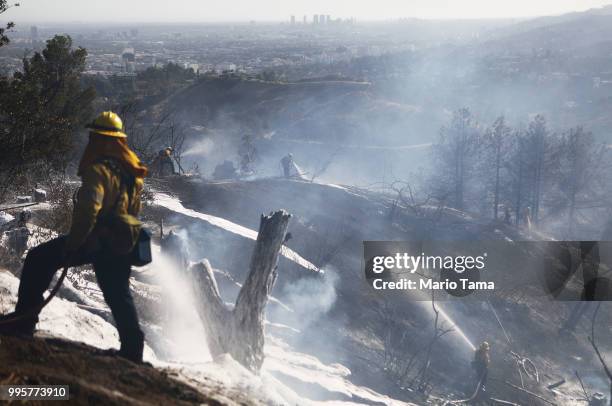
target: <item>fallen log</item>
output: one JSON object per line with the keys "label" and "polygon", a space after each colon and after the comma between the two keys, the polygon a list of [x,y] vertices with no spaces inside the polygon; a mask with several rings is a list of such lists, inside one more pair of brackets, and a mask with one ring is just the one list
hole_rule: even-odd
{"label": "fallen log", "polygon": [[282,210],[261,217],[260,227],[254,251],[251,258],[248,276],[238,295],[235,305],[232,309],[223,302],[210,263],[206,260],[190,267],[189,272],[194,281],[193,286],[197,311],[206,331],[209,350],[213,357],[226,353],[230,354],[233,358],[252,371],[259,371],[264,359],[264,311],[271,291],[277,276],[277,266],[279,254],[285,241],[290,215]]}

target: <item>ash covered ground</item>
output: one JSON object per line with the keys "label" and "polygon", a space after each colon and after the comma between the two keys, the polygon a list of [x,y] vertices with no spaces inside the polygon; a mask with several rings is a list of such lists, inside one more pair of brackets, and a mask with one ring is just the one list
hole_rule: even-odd
{"label": "ash covered ground", "polygon": [[[491,377],[487,390],[492,397],[521,404],[545,404],[543,400],[511,388],[506,381],[523,388],[556,404],[579,404],[582,392],[576,371],[589,391],[606,392],[606,380],[587,338],[590,334],[592,311],[584,315],[573,333],[561,334],[558,328],[566,321],[576,303],[524,298],[491,298],[490,302],[436,301],[441,325],[452,331],[436,341],[429,360],[424,359],[433,331],[434,312],[429,301],[415,301],[407,294],[375,294],[366,282],[361,261],[363,240],[402,240],[420,232],[423,223],[408,211],[397,210],[395,218],[389,216],[393,201],[383,194],[347,187],[281,179],[214,182],[185,178],[151,184],[152,199],[145,212],[146,219],[164,219],[165,232],[174,231],[186,237],[190,261],[210,260],[224,300],[232,304],[246,276],[260,214],[281,207],[292,213],[290,231],[293,237],[280,257],[278,278],[267,310],[265,360],[261,375],[254,375],[228,356],[212,361],[200,321],[189,302],[186,275],[165,259],[157,247],[155,263],[135,272],[132,287],[146,328],[148,349],[146,359],[156,368],[131,366],[146,384],[161,379],[159,397],[184,396],[187,402],[209,396],[239,403],[309,404],[329,401],[358,404],[440,404],[469,397],[473,384],[471,362],[475,345],[484,340],[491,342]],[[65,365],[86,353],[92,364],[115,369],[115,360],[97,354],[95,349],[116,346],[118,341],[109,314],[88,270],[73,273],[67,286],[42,314],[42,337],[31,344],[33,353],[43,348],[49,358],[26,357],[4,371],[4,379],[38,378],[26,382],[58,382],[47,378],[49,365]],[[436,229],[441,233],[463,239],[525,239],[529,238],[513,227],[490,223],[454,210],[446,210]],[[121,404],[121,398],[104,393],[115,385],[112,380],[94,384],[96,373],[83,375],[78,391],[91,391]],[[610,307],[604,302],[599,310],[597,332],[602,351],[609,356]],[[4,271],[2,297],[4,311],[10,309],[15,297],[18,279]],[[538,381],[521,372],[514,354],[532,361],[538,372]],[[427,390],[418,389],[415,378],[426,360],[428,364]],[[138,399],[138,388],[120,387],[114,388],[128,398]],[[3,349],[30,346],[3,340]],[[413,360],[403,378],[395,368],[406,367],[406,360]],[[72,340],[93,346],[48,341],[51,336],[56,340]],[[551,391],[547,386],[562,381],[566,382]],[[158,232],[158,220],[148,224]]]}

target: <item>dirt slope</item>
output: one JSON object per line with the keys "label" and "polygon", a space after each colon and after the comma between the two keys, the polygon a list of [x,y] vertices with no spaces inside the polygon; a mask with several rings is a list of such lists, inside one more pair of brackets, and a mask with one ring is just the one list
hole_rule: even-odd
{"label": "dirt slope", "polygon": [[38,337],[32,340],[15,337],[3,336],[0,339],[0,384],[31,385],[69,385],[70,403],[74,405],[170,405],[202,404],[209,405],[254,405],[260,403],[239,393],[233,392],[217,385],[206,386],[207,382],[199,382],[197,389],[194,382],[188,383],[174,371],[157,369],[147,365],[139,365],[120,358],[106,355],[100,350],[81,343],[47,337]]}

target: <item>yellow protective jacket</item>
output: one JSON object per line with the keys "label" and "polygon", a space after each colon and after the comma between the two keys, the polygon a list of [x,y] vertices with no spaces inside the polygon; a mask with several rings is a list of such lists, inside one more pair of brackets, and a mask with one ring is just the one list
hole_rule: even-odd
{"label": "yellow protective jacket", "polygon": [[105,241],[97,241],[104,238],[116,241],[122,241],[121,236],[109,235],[108,229],[104,231],[100,220],[105,218],[114,210],[114,214],[138,216],[141,209],[141,194],[143,187],[143,178],[135,177],[131,196],[128,196],[130,189],[121,178],[121,172],[115,169],[121,164],[116,163],[114,168],[106,161],[101,161],[89,166],[81,171],[82,185],[77,194],[73,212],[71,228],[67,239],[66,248],[67,252],[73,252],[86,246],[97,246]]}

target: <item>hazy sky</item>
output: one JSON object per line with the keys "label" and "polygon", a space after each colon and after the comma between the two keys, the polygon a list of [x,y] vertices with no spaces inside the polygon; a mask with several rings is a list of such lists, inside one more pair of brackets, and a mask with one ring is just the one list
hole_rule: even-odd
{"label": "hazy sky", "polygon": [[354,0],[350,1],[330,0],[215,0],[32,0],[21,0],[21,7],[10,10],[2,16],[2,20],[10,18],[15,21],[83,21],[158,22],[274,20],[287,20],[292,13],[300,20],[305,13],[311,20],[313,14],[329,14],[335,17],[355,17],[361,20],[383,19],[405,17],[438,18],[470,18],[519,17],[558,14],[574,11],[579,11],[608,4],[612,0],[374,0]]}

